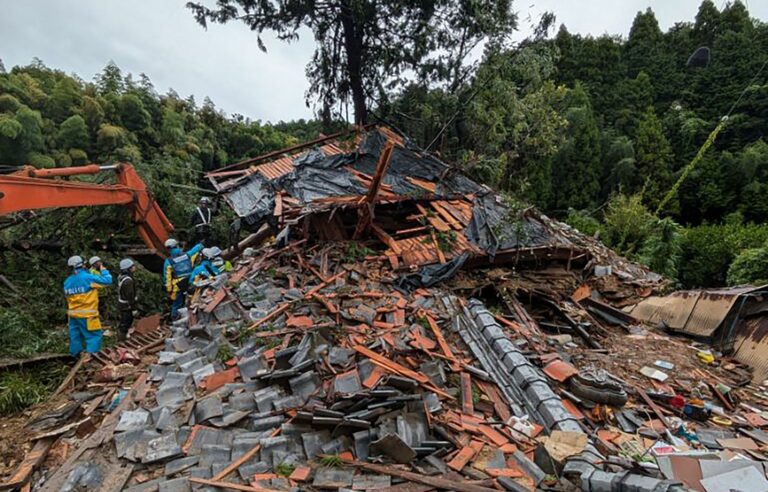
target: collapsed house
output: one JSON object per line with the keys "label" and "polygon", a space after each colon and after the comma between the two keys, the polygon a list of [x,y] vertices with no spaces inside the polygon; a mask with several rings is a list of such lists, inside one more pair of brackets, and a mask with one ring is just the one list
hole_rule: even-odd
{"label": "collapsed house", "polygon": [[43,409],[26,422],[30,449],[6,483],[36,490],[127,490],[131,491],[248,490],[518,491],[540,489],[600,491],[722,491],[744,482],[764,491],[768,417],[766,388],[753,383],[749,368],[653,328],[621,309],[647,299],[665,284],[659,276],[614,254],[600,243],[531,209],[521,209],[384,127],[328,138],[213,173],[208,178],[250,228],[270,227],[277,237],[270,244],[244,251],[230,271],[197,288],[182,319],[165,328],[156,317],[137,328],[131,343],[96,354],[71,382],[76,389],[54,409]]}

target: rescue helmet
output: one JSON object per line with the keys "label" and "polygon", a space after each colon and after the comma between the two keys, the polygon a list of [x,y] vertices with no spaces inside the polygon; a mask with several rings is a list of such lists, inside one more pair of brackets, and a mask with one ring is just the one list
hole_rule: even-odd
{"label": "rescue helmet", "polygon": [[129,258],[125,258],[125,259],[120,260],[119,267],[121,271],[129,270],[135,264],[133,260]]}
{"label": "rescue helmet", "polygon": [[215,257],[215,255],[213,253],[213,248],[203,248],[201,252],[203,256],[207,259],[211,259]]}
{"label": "rescue helmet", "polygon": [[199,199],[199,203],[202,204],[210,204],[211,202],[210,198],[206,196],[204,196]]}
{"label": "rescue helmet", "polygon": [[178,242],[177,240],[173,238],[170,238],[166,240],[164,244],[166,248],[170,249],[178,246]]}
{"label": "rescue helmet", "polygon": [[70,267],[75,268],[83,267],[84,261],[82,257],[78,255],[73,255],[75,256],[71,256],[67,261],[67,265]]}
{"label": "rescue helmet", "polygon": [[98,256],[93,256],[88,260],[88,264],[91,266],[93,266],[97,263],[103,260]]}
{"label": "rescue helmet", "polygon": [[218,247],[216,246],[214,246],[210,248],[211,257],[215,258],[216,257],[220,256],[222,254],[222,250]]}

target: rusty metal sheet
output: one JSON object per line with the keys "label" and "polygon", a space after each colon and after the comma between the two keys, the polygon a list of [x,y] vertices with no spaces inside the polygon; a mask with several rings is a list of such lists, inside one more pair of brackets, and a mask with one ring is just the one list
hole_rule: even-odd
{"label": "rusty metal sheet", "polygon": [[633,307],[630,312],[636,318],[656,324],[663,321],[673,330],[700,337],[711,337],[728,315],[740,296],[765,289],[765,287],[746,286],[725,289],[709,290],[692,290],[675,292],[665,297],[650,297],[642,301]]}
{"label": "rusty metal sheet", "polygon": [[768,335],[768,317],[763,316],[759,316],[746,320],[742,328],[737,333],[734,348],[734,358],[739,361],[752,367],[754,371],[753,374],[753,382],[759,383],[768,378]]}
{"label": "rusty metal sheet", "polygon": [[630,314],[636,318],[654,324],[658,324],[663,322],[673,330],[683,331],[685,327],[689,317],[699,298],[700,292],[688,291],[690,295],[672,296],[663,297],[657,296],[653,296],[646,299],[635,305]]}

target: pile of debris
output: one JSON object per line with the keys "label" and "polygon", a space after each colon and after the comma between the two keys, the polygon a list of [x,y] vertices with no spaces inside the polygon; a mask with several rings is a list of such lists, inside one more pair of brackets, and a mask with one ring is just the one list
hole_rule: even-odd
{"label": "pile of debris", "polygon": [[275,243],[243,253],[232,269],[199,289],[160,347],[146,349],[137,357],[120,357],[118,362],[135,364],[135,371],[110,371],[89,365],[109,377],[78,384],[66,419],[59,409],[36,419],[33,446],[12,479],[34,490],[121,490],[138,491],[335,489],[405,491],[575,490],[620,491],[730,490],[736,482],[764,491],[768,416],[768,390],[753,383],[747,367],[647,326],[617,307],[636,303],[664,284],[660,277],[619,257],[596,241],[532,211],[511,218],[505,201],[433,158],[408,147],[402,138],[378,128],[344,143],[316,142],[317,148],[217,173],[213,178],[240,216],[256,228],[266,222],[278,233]]}

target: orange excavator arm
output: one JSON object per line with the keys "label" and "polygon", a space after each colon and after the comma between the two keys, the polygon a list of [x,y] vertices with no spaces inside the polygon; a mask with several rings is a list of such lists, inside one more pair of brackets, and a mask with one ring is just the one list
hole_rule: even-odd
{"label": "orange excavator arm", "polygon": [[[135,169],[130,164],[121,163],[113,166],[101,166],[94,164],[77,167],[46,169],[36,169],[28,166],[10,175],[0,175],[0,216],[20,211],[51,208],[114,205],[128,205],[140,236],[147,246],[160,256],[165,251],[164,242],[168,239],[174,228]],[[111,170],[116,172],[117,184],[99,184],[53,179],[59,177],[94,174]]]}

